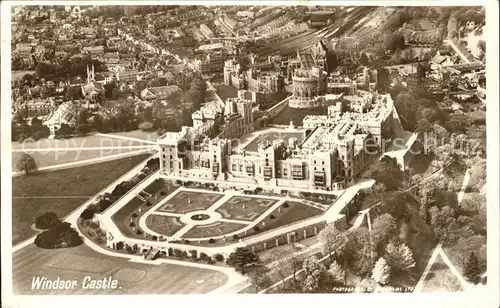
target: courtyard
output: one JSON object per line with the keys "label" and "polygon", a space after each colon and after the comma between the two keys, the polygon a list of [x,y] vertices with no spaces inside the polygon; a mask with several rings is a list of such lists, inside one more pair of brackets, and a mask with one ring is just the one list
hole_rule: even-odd
{"label": "courtyard", "polygon": [[168,202],[161,206],[157,211],[162,212],[178,213],[183,214],[194,211],[201,210],[205,210],[212,206],[216,202],[221,199],[223,195],[218,193],[214,193],[206,191],[199,192],[185,191],[177,192],[173,197],[169,198]]}
{"label": "courtyard", "polygon": [[266,211],[273,205],[278,201],[274,199],[259,198],[242,196],[234,196],[222,204],[217,210],[225,218],[232,219],[236,219],[249,221],[253,221],[260,216]]}
{"label": "courtyard", "polygon": [[284,129],[282,130],[272,129],[267,132],[258,132],[258,135],[244,147],[245,150],[250,151],[258,151],[258,146],[261,142],[268,141],[272,142],[273,140],[284,139],[287,143],[289,138],[297,138],[298,144],[302,143],[305,138],[305,132],[299,131],[287,131]]}

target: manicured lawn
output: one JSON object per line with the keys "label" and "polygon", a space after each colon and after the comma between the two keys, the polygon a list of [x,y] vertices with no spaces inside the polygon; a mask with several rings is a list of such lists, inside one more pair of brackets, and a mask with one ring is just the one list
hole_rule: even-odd
{"label": "manicured lawn", "polygon": [[[143,190],[153,195],[149,200],[152,206],[146,206],[143,201],[136,197],[134,198],[128,203],[117,211],[112,217],[112,219],[120,231],[127,237],[145,239],[144,235],[137,235],[136,231],[138,227],[138,221],[149,209],[162,200],[177,188],[170,183],[158,180],[154,182]],[[130,225],[131,221],[136,225],[132,227]],[[135,213],[137,217],[131,217]],[[159,193],[163,191],[163,196]],[[152,238],[149,234],[147,238]]]}
{"label": "manicured lawn", "polygon": [[223,85],[218,85],[220,86],[216,86],[217,93],[222,100],[224,101],[228,98],[233,98],[238,96],[238,90],[237,88],[233,86]]}
{"label": "manicured lawn", "polygon": [[181,191],[167,201],[167,203],[159,208],[158,211],[163,212],[185,213],[198,210],[205,210],[207,209],[223,196],[222,194],[206,192],[199,192]]}
{"label": "manicured lawn", "polygon": [[146,225],[152,230],[158,233],[162,234],[166,236],[172,236],[183,227],[186,226],[176,217],[156,215],[149,215],[146,219]]}
{"label": "manicured lawn", "polygon": [[423,292],[451,292],[464,291],[459,281],[448,267],[444,262],[440,256],[438,256],[435,262],[432,266],[430,271],[424,283]]}
{"label": "manicured lawn", "polygon": [[260,134],[245,147],[245,150],[250,151],[257,151],[258,149],[258,145],[262,142],[268,140],[272,142],[274,140],[283,139],[287,142],[289,138],[297,138],[297,140],[298,144],[302,143],[305,137],[305,134],[301,132],[267,132],[269,133]]}
{"label": "manicured lawn", "polygon": [[115,132],[109,133],[109,135],[113,135],[127,137],[141,139],[147,141],[156,141],[159,136],[157,135],[156,131],[150,132],[144,132],[140,130],[133,130],[135,131],[123,132]]}
{"label": "manicured lawn", "polygon": [[86,166],[48,172],[43,172],[27,176],[12,177],[13,197],[12,205],[13,233],[13,245],[22,241],[37,233],[30,229],[36,217],[48,211],[53,211],[62,219],[78,207],[90,196],[94,195],[148,157],[150,155],[140,155],[132,157]]}
{"label": "manicured lawn", "polygon": [[[13,290],[15,294],[40,295],[50,294],[59,295],[89,295],[122,294],[193,294],[206,293],[227,283],[227,276],[219,272],[199,268],[166,264],[155,265],[132,262],[125,258],[113,257],[97,253],[85,245],[78,247],[52,250],[36,248],[33,244],[13,253]],[[64,290],[32,290],[32,277],[45,277],[49,279],[76,280],[79,282],[74,289]],[[101,279],[110,276],[118,280],[119,289],[84,290],[82,284],[84,276],[90,276],[94,279]]]}
{"label": "manicured lawn", "polygon": [[[108,156],[122,154],[140,150],[141,149],[137,149],[117,148],[118,149],[90,150],[66,151],[49,151],[44,152],[43,150],[34,152],[31,151],[26,153],[32,156],[35,160],[39,168],[42,167],[52,166],[66,163],[70,163],[85,160],[97,158],[107,157]],[[16,167],[17,160],[24,152],[12,152],[12,171],[19,171]]]}
{"label": "manicured lawn", "polygon": [[93,135],[82,137],[77,137],[66,139],[41,139],[35,142],[25,141],[21,143],[17,142],[12,142],[12,149],[30,149],[35,148],[39,149],[54,148],[71,148],[94,147],[120,147],[135,146],[148,145],[137,141],[125,140],[108,137]]}
{"label": "manicured lawn", "polygon": [[245,227],[247,225],[241,224],[223,222],[219,222],[212,225],[202,226],[196,226],[192,228],[181,237],[184,238],[202,238],[219,236],[233,232]]}
{"label": "manicured lawn", "polygon": [[[299,202],[291,201],[286,201],[286,204],[288,204],[288,208],[281,207],[280,211],[276,210],[267,217],[265,219],[265,225],[259,224],[260,231],[266,231],[290,224],[309,218],[320,215],[324,212],[322,211]],[[275,218],[271,218],[272,215]]]}
{"label": "manicured lawn", "polygon": [[299,109],[291,108],[287,106],[283,111],[270,121],[270,124],[287,125],[292,121],[295,126],[303,126],[303,119],[308,115],[327,115],[327,107],[318,107],[306,109]]}
{"label": "manicured lawn", "polygon": [[257,218],[267,210],[277,201],[273,199],[258,198],[252,197],[234,196],[228,200],[221,206],[217,210],[217,212],[221,213],[224,218],[239,219],[248,221],[252,221]]}

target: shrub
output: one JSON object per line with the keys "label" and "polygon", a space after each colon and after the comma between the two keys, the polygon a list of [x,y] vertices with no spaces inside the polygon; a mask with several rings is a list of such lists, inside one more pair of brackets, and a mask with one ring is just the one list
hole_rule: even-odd
{"label": "shrub", "polygon": [[151,206],[152,205],[150,201],[148,200],[144,203],[146,207],[147,206]]}
{"label": "shrub", "polygon": [[142,230],[138,229],[136,231],[137,236],[138,235],[142,235],[143,234]]}
{"label": "shrub", "polygon": [[132,228],[133,228],[137,225],[133,222],[130,222],[129,226]]}
{"label": "shrub", "polygon": [[55,212],[47,212],[35,218],[35,224],[36,228],[45,230],[56,226],[61,223],[57,216]]}
{"label": "shrub", "polygon": [[179,249],[174,249],[173,252],[173,254],[177,257],[181,258],[183,255],[183,251]]}
{"label": "shrub", "polygon": [[160,191],[159,195],[160,193],[160,196],[165,196],[167,193],[164,191]]}
{"label": "shrub", "polygon": [[182,256],[183,258],[187,258],[188,257],[188,253],[186,251],[182,251]]}
{"label": "shrub", "polygon": [[134,212],[131,216],[132,218],[136,218],[138,215],[138,214]]}
{"label": "shrub", "polygon": [[281,206],[284,208],[288,208],[289,206],[290,205],[286,202]]}
{"label": "shrub", "polygon": [[143,122],[138,125],[138,128],[142,131],[150,131],[154,129],[154,127],[153,123],[149,122],[145,121],[147,122]]}
{"label": "shrub", "polygon": [[88,220],[93,218],[96,212],[95,209],[91,209],[89,205],[80,215],[80,219],[81,218],[85,220]]}
{"label": "shrub", "polygon": [[259,225],[258,227],[257,225],[253,227],[253,229],[255,232],[259,232],[260,230]]}
{"label": "shrub", "polygon": [[198,256],[197,250],[190,250],[189,252],[191,256],[192,259],[196,259]]}
{"label": "shrub", "polygon": [[62,222],[53,227],[49,229],[44,231],[36,236],[34,243],[37,247],[49,249],[67,247],[74,247],[82,244],[83,242],[79,235],[77,231],[72,228],[70,224],[66,222]]}
{"label": "shrub", "polygon": [[87,233],[89,237],[94,237],[95,236],[95,232],[94,232],[91,230],[90,229]]}
{"label": "shrub", "polygon": [[184,242],[184,244],[188,244],[191,242],[189,240],[185,239]]}
{"label": "shrub", "polygon": [[169,256],[173,255],[174,252],[172,248],[170,248],[169,246],[168,251]]}
{"label": "shrub", "polygon": [[215,264],[216,262],[213,258],[209,257],[208,256],[208,261],[207,259],[208,264]]}
{"label": "shrub", "polygon": [[233,237],[234,240],[238,240],[239,238],[240,237],[236,234],[234,234]]}
{"label": "shrub", "polygon": [[95,229],[99,228],[99,224],[93,221],[88,225],[93,229]]}
{"label": "shrub", "polygon": [[215,260],[219,262],[223,262],[224,260],[224,256],[222,254],[218,253],[214,255]]}
{"label": "shrub", "polygon": [[203,260],[208,260],[209,257],[208,256],[206,253],[201,252],[199,256],[200,259]]}
{"label": "shrub", "polygon": [[81,224],[86,227],[90,224],[90,221],[88,220],[83,220],[82,219]]}
{"label": "shrub", "polygon": [[215,239],[211,238],[210,238],[208,242],[211,243],[215,243],[216,242]]}
{"label": "shrub", "polygon": [[269,217],[271,219],[275,219],[275,217],[272,213]]}
{"label": "shrub", "polygon": [[154,235],[153,234],[152,239],[153,241],[157,241],[158,239],[158,237]]}

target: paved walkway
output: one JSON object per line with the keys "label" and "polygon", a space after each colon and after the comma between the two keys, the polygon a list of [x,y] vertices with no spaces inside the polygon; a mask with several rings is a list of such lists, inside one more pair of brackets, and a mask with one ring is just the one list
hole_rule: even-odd
{"label": "paved walkway", "polygon": [[[114,160],[142,154],[150,153],[152,148],[147,148],[138,151],[134,151],[112,155],[83,160],[44,167],[39,168],[38,171],[51,171],[64,169],[93,164]],[[24,175],[24,172],[12,172],[12,176],[17,176]]]}
{"label": "paved walkway", "polygon": [[458,203],[459,205],[462,201],[465,193],[465,191],[469,182],[471,173],[471,169],[467,169],[465,173],[465,174],[462,185],[457,197]]}
{"label": "paved walkway", "polygon": [[425,285],[426,281],[425,281],[430,271],[438,256],[440,256],[444,262],[459,281],[464,291],[468,291],[472,288],[472,284],[466,281],[462,275],[458,271],[449,259],[444,251],[443,251],[441,242],[439,243],[434,250],[424,271],[418,282],[415,287],[414,292],[418,293],[422,291]]}
{"label": "paved walkway", "polygon": [[[86,201],[82,205],[66,216],[63,220],[72,224],[76,227],[76,222],[81,213],[90,204],[94,202],[97,197],[107,192],[111,192],[116,186],[118,184],[125,180],[129,179],[136,175],[146,164],[148,160],[152,158],[157,157],[157,154],[154,154],[123,175],[105,188]],[[33,243],[36,235],[18,244],[13,247],[12,252],[15,252]]]}
{"label": "paved walkway", "polygon": [[141,139],[139,138],[129,137],[117,135],[101,133],[97,133],[94,135],[101,136],[111,138],[133,141],[149,144],[156,146],[157,146],[157,143],[153,141]]}

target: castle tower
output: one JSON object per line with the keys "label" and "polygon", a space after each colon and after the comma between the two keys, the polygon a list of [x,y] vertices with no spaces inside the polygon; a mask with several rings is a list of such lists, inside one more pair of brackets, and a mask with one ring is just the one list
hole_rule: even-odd
{"label": "castle tower", "polygon": [[95,73],[94,66],[93,63],[90,71],[88,64],[87,67],[87,83],[90,83],[95,81]]}

